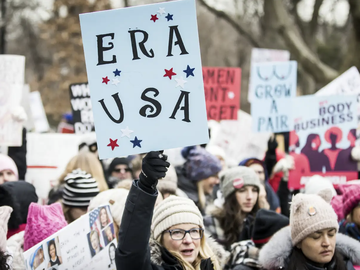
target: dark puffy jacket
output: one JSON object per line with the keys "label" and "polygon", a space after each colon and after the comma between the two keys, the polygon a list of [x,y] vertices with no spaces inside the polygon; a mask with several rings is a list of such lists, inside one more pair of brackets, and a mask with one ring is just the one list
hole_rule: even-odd
{"label": "dark puffy jacket", "polygon": [[[119,242],[117,247],[115,260],[117,269],[136,270],[183,270],[176,258],[171,255],[165,248],[158,246],[154,248],[154,244],[149,243],[152,218],[154,206],[158,194],[149,194],[141,190],[138,186],[138,182],[134,181],[127,198],[119,233]],[[201,270],[213,270],[210,258],[202,261],[201,266]],[[150,245],[152,247],[150,253]]]}

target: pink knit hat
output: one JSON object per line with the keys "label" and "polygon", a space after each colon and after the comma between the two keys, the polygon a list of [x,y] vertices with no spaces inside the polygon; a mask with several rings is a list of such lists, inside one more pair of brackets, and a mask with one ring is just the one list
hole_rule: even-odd
{"label": "pink knit hat", "polygon": [[14,161],[9,156],[2,154],[0,154],[0,172],[4,170],[11,170],[16,176],[18,179],[18,170],[16,165]]}
{"label": "pink knit hat", "polygon": [[349,213],[360,203],[360,185],[356,184],[352,184],[354,185],[346,185],[342,186],[343,196],[343,208],[344,218],[346,218]]}
{"label": "pink knit hat", "polygon": [[25,251],[37,244],[66,226],[68,226],[64,216],[61,204],[60,203],[56,203],[49,205],[42,205],[35,203],[30,203],[29,210],[27,219],[27,223],[24,236],[24,251]]}
{"label": "pink knit hat", "polygon": [[6,244],[8,227],[7,225],[11,214],[13,210],[11,207],[7,206],[4,206],[0,207],[0,250],[4,252],[6,251]]}

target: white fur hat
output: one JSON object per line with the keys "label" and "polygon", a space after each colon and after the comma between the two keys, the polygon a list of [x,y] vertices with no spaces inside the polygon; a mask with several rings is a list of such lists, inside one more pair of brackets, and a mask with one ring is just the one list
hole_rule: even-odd
{"label": "white fur hat", "polygon": [[322,176],[318,175],[313,175],[305,185],[305,194],[317,194],[322,190],[326,189],[330,189],[332,194],[332,197],[336,196],[337,194],[334,187],[330,180],[327,179]]}

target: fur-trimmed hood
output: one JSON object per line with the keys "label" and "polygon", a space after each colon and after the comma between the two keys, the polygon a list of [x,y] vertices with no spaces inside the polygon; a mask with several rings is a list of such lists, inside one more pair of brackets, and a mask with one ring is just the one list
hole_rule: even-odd
{"label": "fur-trimmed hood", "polygon": [[[284,228],[277,232],[265,246],[260,250],[259,257],[259,261],[262,266],[266,269],[277,269],[281,267],[286,267],[287,261],[293,248],[291,240],[291,235],[290,226]],[[345,257],[349,259],[354,265],[360,265],[360,242],[345,235],[338,233],[336,237],[336,247],[339,252]]]}
{"label": "fur-trimmed hood", "polygon": [[[230,253],[227,251],[212,238],[208,235],[205,235],[207,244],[208,244],[211,249],[218,260],[220,265],[223,270],[229,258]],[[163,261],[161,251],[161,247],[159,243],[155,240],[151,237],[149,242],[150,250],[151,262],[156,265],[162,265]]]}

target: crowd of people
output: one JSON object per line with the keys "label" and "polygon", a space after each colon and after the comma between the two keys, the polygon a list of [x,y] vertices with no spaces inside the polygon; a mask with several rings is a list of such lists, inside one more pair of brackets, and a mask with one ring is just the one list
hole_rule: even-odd
{"label": "crowd of people", "polygon": [[[107,227],[103,232],[105,241],[109,244],[110,265],[104,265],[104,269],[115,268],[121,270],[220,270],[263,269],[351,269],[360,265],[360,183],[356,180],[335,186],[327,179],[319,175],[313,175],[302,190],[288,190],[289,171],[296,169],[293,158],[285,153],[279,159],[276,141],[272,137],[262,160],[250,156],[235,166],[230,166],[222,149],[203,146],[192,146],[183,148],[181,154],[185,161],[182,165],[171,165],[167,155],[162,151],[154,151],[147,154],[116,158],[106,163],[98,159],[96,142],[85,142],[80,145],[78,154],[70,159],[64,171],[59,177],[57,184],[49,193],[47,206],[40,204],[35,187],[24,180],[26,172],[26,146],[10,148],[7,155],[0,153],[0,238],[0,269],[26,269],[22,253],[60,230],[92,210],[108,203],[114,222],[114,228]],[[64,263],[58,252],[55,242],[48,245],[49,250],[39,250],[34,263],[42,269]],[[101,232],[93,230],[90,239],[94,255],[104,251],[98,239]],[[110,219],[105,208],[99,211],[100,226],[104,228]],[[49,265],[45,265],[43,252],[47,252],[52,256]],[[117,247],[111,243],[115,237],[118,243]]]}

